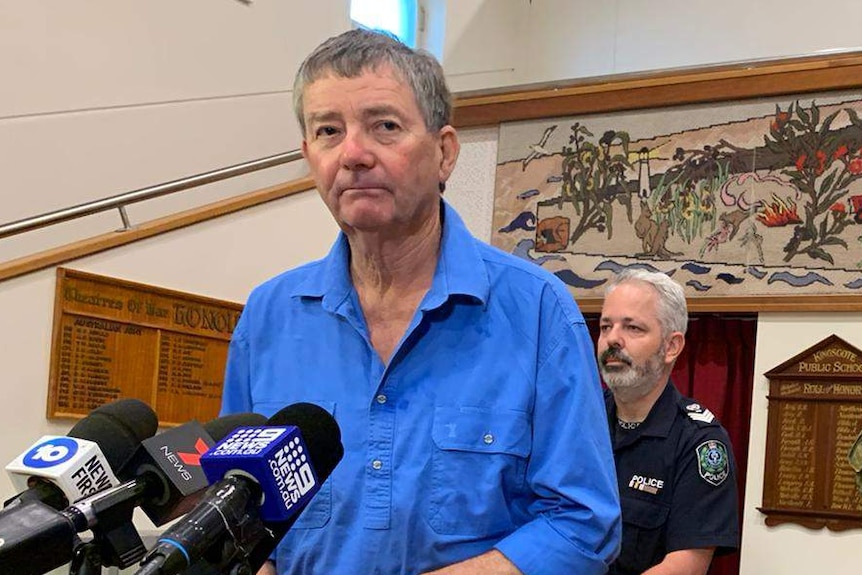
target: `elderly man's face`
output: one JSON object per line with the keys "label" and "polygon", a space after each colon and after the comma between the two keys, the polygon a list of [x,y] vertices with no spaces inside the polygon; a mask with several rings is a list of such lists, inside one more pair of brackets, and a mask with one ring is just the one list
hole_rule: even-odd
{"label": "elderly man's face", "polygon": [[458,152],[458,144],[454,129],[447,125],[437,133],[428,131],[411,89],[389,65],[382,65],[355,78],[342,78],[330,74],[305,87],[303,98],[306,127],[303,144],[303,152],[309,164],[320,194],[340,226],[348,233],[354,231],[387,234],[409,233],[428,224],[438,214],[439,184],[445,182],[454,167]]}
{"label": "elderly man's face", "polygon": [[681,349],[678,344],[682,338],[681,334],[666,340],[663,336],[657,312],[658,296],[654,289],[647,284],[633,282],[620,284],[608,294],[603,303],[597,351],[598,366],[604,381],[614,393],[623,392],[631,399],[644,396],[663,381]]}

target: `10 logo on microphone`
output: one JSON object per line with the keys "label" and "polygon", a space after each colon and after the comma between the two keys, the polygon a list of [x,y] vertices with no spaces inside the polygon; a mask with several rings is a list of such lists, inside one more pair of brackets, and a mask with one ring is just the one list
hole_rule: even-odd
{"label": "10 logo on microphone", "polygon": [[78,450],[78,441],[67,437],[55,437],[34,446],[23,456],[23,464],[29,467],[36,468],[45,468],[59,465],[67,461],[73,457]]}

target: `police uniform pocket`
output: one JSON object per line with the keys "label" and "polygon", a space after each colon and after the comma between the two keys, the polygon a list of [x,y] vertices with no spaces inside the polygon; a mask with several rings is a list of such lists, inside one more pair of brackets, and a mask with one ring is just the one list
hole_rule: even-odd
{"label": "police uniform pocket", "polygon": [[620,555],[616,562],[627,572],[641,573],[656,563],[664,555],[665,537],[665,526],[669,513],[669,507],[659,503],[623,496],[621,500],[623,527],[623,541]]}
{"label": "police uniform pocket", "polygon": [[435,445],[432,456],[431,486],[428,509],[428,522],[436,533],[450,535],[488,536],[514,529],[509,506],[512,498],[524,490],[527,457],[531,451],[531,427],[526,412],[465,407],[436,407],[432,429],[432,438]]}
{"label": "police uniform pocket", "polygon": [[[321,528],[329,522],[332,510],[332,476],[322,485],[295,522],[291,529],[304,529]],[[283,403],[263,402],[255,406],[255,410],[264,413],[275,413],[287,405]],[[328,401],[310,400],[309,402],[321,407],[335,417],[336,402]]]}

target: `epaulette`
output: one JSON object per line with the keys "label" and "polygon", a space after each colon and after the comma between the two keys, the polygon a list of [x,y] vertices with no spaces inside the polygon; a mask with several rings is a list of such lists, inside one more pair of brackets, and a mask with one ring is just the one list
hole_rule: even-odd
{"label": "epaulette", "polygon": [[681,411],[690,419],[702,425],[718,424],[715,416],[711,411],[700,404],[688,398],[684,398],[679,401],[678,405]]}

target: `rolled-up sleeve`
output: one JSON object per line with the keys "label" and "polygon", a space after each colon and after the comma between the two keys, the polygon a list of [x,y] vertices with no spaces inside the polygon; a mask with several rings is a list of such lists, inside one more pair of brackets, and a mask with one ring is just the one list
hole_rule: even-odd
{"label": "rolled-up sleeve", "polygon": [[535,498],[530,508],[532,519],[494,546],[527,575],[589,575],[605,573],[618,552],[621,539],[621,517],[615,469],[604,404],[596,367],[593,345],[585,324],[580,322],[565,322],[546,336],[545,345],[538,348],[546,351],[539,359],[536,386],[536,399],[533,417],[533,448],[528,465],[527,479]]}

